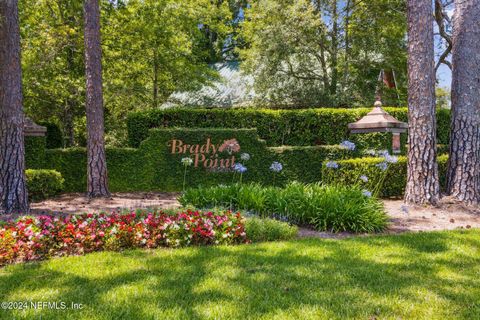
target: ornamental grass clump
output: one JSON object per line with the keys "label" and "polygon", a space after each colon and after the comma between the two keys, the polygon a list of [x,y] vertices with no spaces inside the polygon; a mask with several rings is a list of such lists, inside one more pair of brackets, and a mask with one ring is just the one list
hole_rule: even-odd
{"label": "ornamental grass clump", "polygon": [[291,225],[287,223],[272,219],[266,218],[250,217],[252,218],[247,218],[245,226],[246,232],[250,241],[254,242],[275,241],[289,240],[293,239],[297,236],[298,232],[298,227]]}
{"label": "ornamental grass clump", "polygon": [[248,242],[245,230],[245,218],[239,213],[234,213],[227,211],[216,212],[188,210],[174,213],[160,212],[130,213],[126,214],[93,214],[71,215],[64,218],[49,216],[24,217],[16,221],[3,223],[0,227],[0,266],[11,263],[44,259],[53,256],[76,255],[105,250],[115,251],[132,248],[180,247],[194,245],[236,244]]}
{"label": "ornamental grass clump", "polygon": [[300,225],[309,225],[320,231],[330,231],[339,232],[343,231],[358,232],[380,232],[386,227],[387,219],[382,202],[375,197],[365,193],[363,189],[357,186],[346,187],[338,185],[304,184],[295,182],[289,184],[283,188],[273,187],[264,187],[258,184],[252,184],[190,189],[185,192],[179,199],[182,205],[191,205],[203,208],[218,206],[226,207],[232,210],[244,210],[253,212],[264,217],[271,217]]}

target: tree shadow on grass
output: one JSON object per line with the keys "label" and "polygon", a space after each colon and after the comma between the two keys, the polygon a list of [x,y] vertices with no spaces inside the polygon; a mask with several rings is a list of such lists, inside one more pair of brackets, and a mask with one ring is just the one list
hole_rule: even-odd
{"label": "tree shadow on grass", "polygon": [[[478,249],[478,240],[469,234],[428,233],[417,238],[413,235],[358,238],[339,241],[312,239],[291,242],[245,246],[125,251],[121,253],[97,253],[81,257],[71,257],[39,263],[10,267],[0,274],[0,301],[7,301],[13,297],[28,297],[28,293],[52,290],[58,300],[85,304],[85,308],[79,311],[70,310],[62,313],[56,310],[43,310],[37,314],[46,319],[142,319],[165,318],[170,319],[239,318],[284,317],[299,318],[360,318],[381,317],[404,318],[427,317],[432,312],[438,317],[457,317],[467,319],[480,315],[479,296],[480,255],[455,251],[450,243],[462,244],[472,250]],[[32,313],[16,313],[17,318],[30,318]],[[425,296],[436,297],[430,303]]]}

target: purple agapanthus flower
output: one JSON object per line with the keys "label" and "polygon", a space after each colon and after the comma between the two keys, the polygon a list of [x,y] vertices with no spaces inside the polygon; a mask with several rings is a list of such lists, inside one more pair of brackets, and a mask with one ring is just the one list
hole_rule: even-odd
{"label": "purple agapanthus flower", "polygon": [[272,163],[270,167],[270,170],[277,173],[282,171],[283,169],[283,165],[280,163],[276,161]]}
{"label": "purple agapanthus flower", "polygon": [[398,161],[398,157],[389,155],[388,154],[384,156],[386,157],[384,157],[386,162],[391,163],[397,163]]}
{"label": "purple agapanthus flower", "polygon": [[386,171],[388,167],[388,166],[387,162],[380,162],[382,163],[377,163],[379,164],[375,165],[383,171]]}
{"label": "purple agapanthus flower", "polygon": [[326,163],[326,167],[328,168],[335,169],[339,168],[339,164],[337,162],[333,161],[329,161]]}
{"label": "purple agapanthus flower", "polygon": [[371,197],[372,195],[372,193],[370,191],[366,190],[362,190],[362,194],[367,197]]}
{"label": "purple agapanthus flower", "polygon": [[369,179],[366,175],[362,175],[361,177],[360,175],[360,180],[361,180],[366,183],[367,181],[368,183]]}
{"label": "purple agapanthus flower", "polygon": [[346,140],[341,143],[340,142],[340,147],[347,150],[353,151],[357,148],[356,147],[355,143],[354,143],[350,141]]}
{"label": "purple agapanthus flower", "polygon": [[377,153],[378,156],[385,157],[389,156],[389,151],[387,150],[379,150]]}
{"label": "purple agapanthus flower", "polygon": [[234,170],[237,172],[241,173],[245,173],[247,170],[247,168],[243,165],[241,163],[237,163],[236,165],[235,163]]}

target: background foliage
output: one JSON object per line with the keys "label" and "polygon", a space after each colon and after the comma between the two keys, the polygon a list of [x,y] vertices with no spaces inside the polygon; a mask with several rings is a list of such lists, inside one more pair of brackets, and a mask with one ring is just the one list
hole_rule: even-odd
{"label": "background foliage", "polygon": [[[334,0],[297,1],[289,0],[176,0],[117,1],[101,0],[101,16],[106,133],[107,145],[121,147],[128,145],[125,120],[129,112],[156,109],[174,92],[192,91],[217,80],[218,75],[211,64],[238,61],[243,72],[253,76],[257,97],[254,106],[308,108],[315,106],[362,106],[372,104],[379,70],[395,71],[399,90],[391,95],[384,93],[384,104],[401,105],[405,103],[406,50],[405,45],[405,5],[403,0],[338,1]],[[60,127],[63,146],[84,146],[85,142],[83,18],[83,2],[79,0],[26,0],[20,2],[20,18],[25,101],[25,111],[36,121],[47,121]]]}

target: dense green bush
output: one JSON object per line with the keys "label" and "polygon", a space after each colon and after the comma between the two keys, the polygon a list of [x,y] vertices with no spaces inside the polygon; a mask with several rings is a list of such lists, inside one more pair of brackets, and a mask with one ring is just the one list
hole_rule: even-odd
{"label": "dense green bush", "polygon": [[[347,125],[359,119],[371,110],[371,108],[341,109],[330,109],[326,108],[294,110],[278,110],[249,108],[227,109],[216,108],[216,109],[177,108],[164,110],[153,110],[129,114],[127,123],[129,144],[133,147],[137,147],[147,137],[149,128],[174,127],[197,128],[257,128],[260,137],[265,140],[269,146],[279,146],[286,145],[299,146],[334,145],[346,139],[356,142],[360,147],[379,148],[389,148],[391,143],[391,134],[374,133],[370,134],[349,134]],[[443,109],[437,111],[438,135],[440,144],[448,144],[450,111]],[[402,121],[407,121],[407,108],[385,108],[391,115]],[[405,135],[401,135],[405,143]]]}
{"label": "dense green bush", "polygon": [[249,240],[253,242],[275,241],[288,240],[294,239],[298,233],[298,228],[287,223],[272,219],[266,218],[251,217],[247,218],[245,226],[245,231]]}
{"label": "dense green bush", "polygon": [[271,187],[263,187],[257,184],[235,184],[228,186],[219,186],[206,188],[202,187],[190,189],[183,193],[179,200],[182,205],[191,205],[202,208],[221,206],[236,210],[245,210],[252,211],[260,215],[281,218],[300,225],[306,224],[314,226],[318,230],[364,232],[377,232],[383,230],[387,223],[387,219],[382,202],[373,197],[365,196],[359,187],[331,186],[316,184],[289,183],[285,188]]}
{"label": "dense green bush", "polygon": [[26,171],[26,175],[28,191],[30,199],[36,201],[45,199],[56,195],[63,191],[63,186],[64,180],[59,172],[52,170],[34,170],[30,169]]}
{"label": "dense green bush", "polygon": [[[405,190],[407,173],[407,161],[406,157],[399,157],[397,163],[392,163],[388,164],[387,171],[383,171],[375,165],[385,161],[381,158],[360,158],[337,161],[339,168],[329,168],[324,164],[322,171],[322,181],[327,184],[339,184],[348,186],[357,185],[362,188],[373,191],[378,186],[380,191],[380,196],[385,197],[398,197],[403,195]],[[438,157],[440,182],[443,189],[445,184],[448,156],[442,155]],[[359,178],[363,175],[369,179],[366,183]]]}

